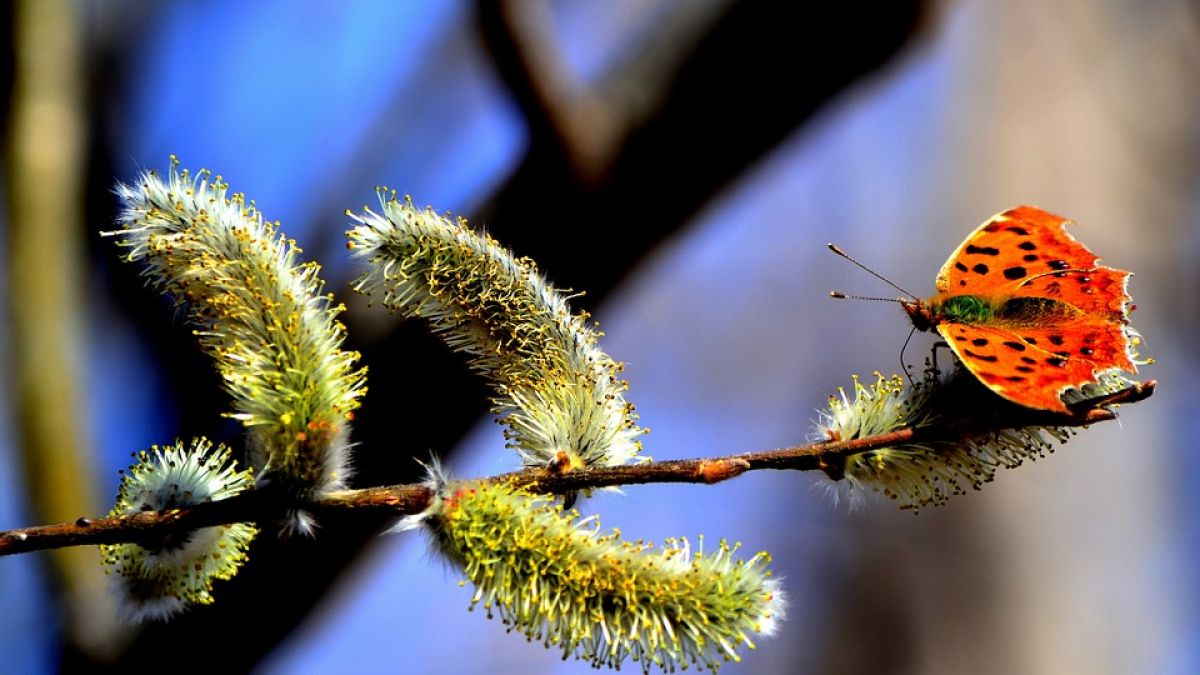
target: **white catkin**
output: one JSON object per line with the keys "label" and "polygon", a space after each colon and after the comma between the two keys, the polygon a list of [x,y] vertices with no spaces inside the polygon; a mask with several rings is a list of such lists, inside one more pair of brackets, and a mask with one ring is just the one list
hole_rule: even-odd
{"label": "white catkin", "polygon": [[[214,581],[231,579],[246,559],[246,551],[258,530],[249,522],[202,528],[191,532],[164,537],[158,546],[148,548],[131,543],[101,545],[100,550],[107,573],[111,575],[113,592],[125,617],[134,622],[168,619],[193,604],[211,604],[213,600],[211,593]],[[131,515],[145,510],[164,511],[229,498],[253,486],[252,470],[239,471],[225,446],[214,447],[207,439],[199,438],[186,445],[179,443],[166,447],[154,447],[135,456],[137,461],[126,473],[110,516]]]}
{"label": "white catkin", "polygon": [[[906,509],[942,505],[952,496],[963,494],[969,489],[977,490],[992,480],[1000,468],[1016,468],[1025,461],[1038,459],[1053,451],[1055,443],[1065,443],[1075,432],[1070,427],[1028,426],[984,433],[964,433],[945,440],[903,443],[847,455],[835,478],[844,486],[853,506],[861,494],[875,492],[893,499]],[[908,387],[900,376],[884,377],[876,372],[874,382],[864,386],[855,376],[852,392],[841,391],[830,399],[817,424],[815,439],[846,441],[874,436],[905,428],[924,429],[942,422],[937,393],[950,381],[940,373],[927,371],[923,379]],[[1105,391],[1114,391],[1129,380],[1106,375],[1100,382]],[[1083,393],[1090,397],[1098,393],[1100,389],[1091,388]],[[968,373],[957,371],[952,377],[973,377]]]}

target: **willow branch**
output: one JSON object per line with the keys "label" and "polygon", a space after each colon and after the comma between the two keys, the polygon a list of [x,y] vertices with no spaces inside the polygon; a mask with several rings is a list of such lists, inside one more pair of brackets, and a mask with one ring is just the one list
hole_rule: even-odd
{"label": "willow branch", "polygon": [[[1152,395],[1157,382],[1150,380],[1112,394],[1075,405],[1069,415],[1020,408],[1006,415],[920,429],[904,428],[878,435],[843,441],[832,440],[785,448],[717,457],[646,462],[641,464],[580,469],[564,473],[549,469],[528,469],[487,478],[492,481],[509,481],[539,493],[564,493],[613,486],[656,483],[685,483],[714,484],[754,470],[820,470],[833,473],[847,455],[903,444],[947,440],[964,433],[985,433],[1032,426],[1080,427],[1114,419],[1117,415],[1107,406],[1140,401]],[[267,488],[244,493],[229,499],[160,512],[148,511],[119,517],[81,518],[71,523],[24,528],[0,532],[0,556],[81,545],[152,542],[169,534],[198,528],[240,522],[269,522],[282,520],[288,512],[301,508],[319,517],[371,512],[395,516],[418,514],[429,506],[433,491],[423,483],[336,491],[316,501],[297,503]]]}

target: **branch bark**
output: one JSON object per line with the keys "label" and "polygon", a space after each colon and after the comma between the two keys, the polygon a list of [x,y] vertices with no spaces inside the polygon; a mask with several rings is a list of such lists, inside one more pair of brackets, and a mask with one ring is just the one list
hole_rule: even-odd
{"label": "branch bark", "polygon": [[[0,532],[0,556],[81,545],[151,542],[169,533],[238,522],[282,520],[288,511],[300,509],[312,512],[317,518],[373,511],[398,516],[417,514],[427,508],[434,494],[423,483],[338,491],[313,501],[296,502],[268,488],[247,492],[229,499],[163,512],[150,511],[116,517],[82,518],[70,523],[24,528]],[[924,428],[904,428],[878,435],[848,440],[833,440],[779,449],[708,458],[661,461],[630,465],[581,469],[564,473],[549,469],[528,469],[487,478],[492,481],[510,481],[536,492],[561,494],[610,486],[656,483],[717,483],[754,470],[824,470],[834,477],[845,455],[908,443],[946,440],[965,433],[962,425]],[[1106,406],[1139,401],[1151,396],[1157,383],[1152,379],[1116,393],[1080,404],[1068,415],[1018,408],[988,420],[974,420],[968,432],[976,434],[1034,426],[1078,427],[1114,419],[1117,415]]]}

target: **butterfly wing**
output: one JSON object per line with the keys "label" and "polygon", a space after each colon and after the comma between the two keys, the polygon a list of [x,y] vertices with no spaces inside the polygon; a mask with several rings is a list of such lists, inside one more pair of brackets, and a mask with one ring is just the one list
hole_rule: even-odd
{"label": "butterfly wing", "polygon": [[1039,274],[1029,277],[1011,290],[1012,297],[1043,297],[1065,302],[1092,316],[1123,324],[1128,322],[1127,315],[1132,306],[1127,287],[1130,272],[1098,265],[1090,269],[1073,269]]}
{"label": "butterfly wing", "polygon": [[937,329],[964,365],[982,382],[996,393],[1020,405],[1032,408],[1067,413],[1069,409],[1060,397],[1067,390],[1098,382],[1098,373],[1115,369],[1136,372],[1124,325],[1084,315],[1063,321],[1053,326],[1020,327],[953,323],[938,324]]}
{"label": "butterfly wing", "polygon": [[995,215],[971,234],[950,257],[937,276],[938,301],[958,295],[974,295],[999,306],[1016,298],[1043,298],[1063,304],[1029,302],[1005,317],[974,324],[945,321],[936,326],[964,365],[993,391],[1023,406],[1068,413],[1060,395],[1066,390],[1097,382],[1097,373],[1109,370],[1136,372],[1127,325],[1131,306],[1127,288],[1129,272],[1099,265],[1097,256],[1065,230],[1068,220],[1035,207],[1020,206]]}
{"label": "butterfly wing", "polygon": [[967,294],[989,297],[1045,297],[1068,303],[1089,314],[1097,314],[1124,323],[1130,300],[1126,289],[1129,272],[1098,265],[1098,257],[1065,230],[1068,220],[1035,207],[1019,206],[992,217],[971,234],[949,258],[937,276],[936,287],[943,296]]}

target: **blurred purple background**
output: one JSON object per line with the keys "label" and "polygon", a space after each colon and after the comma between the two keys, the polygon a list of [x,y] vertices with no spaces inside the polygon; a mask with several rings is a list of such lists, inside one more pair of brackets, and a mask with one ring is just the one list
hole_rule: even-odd
{"label": "blurred purple background", "polygon": [[[11,5],[6,87],[10,112],[23,102],[22,11],[50,5],[58,32],[77,45],[80,170],[72,232],[80,251],[77,289],[84,311],[72,336],[83,376],[58,413],[80,419],[75,474],[95,492],[90,514],[106,512],[130,452],[195,434],[238,444],[219,383],[171,303],[148,290],[99,231],[112,223],[111,185],[178,154],[184,166],[218,172],[321,263],[330,289],[351,306],[344,320],[369,369],[370,391],[355,430],[359,486],[412,480],[431,451],[463,477],[510,470],[516,462],[486,411],[486,389],[437,340],[352,296],[342,211],[372,203],[379,183],[468,218],[538,264],[557,285],[588,292],[578,304],[597,313],[611,356],[628,364],[629,396],[649,428],[645,451],[656,460],[722,454],[802,443],[826,397],[855,373],[894,372],[909,322],[895,306],[829,301],[829,289],[887,295],[887,288],[824,250],[831,240],[917,293],[927,293],[943,260],[979,222],[1001,209],[1028,202],[1075,219],[1074,233],[1112,265],[1137,273],[1130,285],[1160,393],[1036,463],[1000,474],[992,486],[915,517],[880,501],[860,513],[834,506],[813,475],[754,473],[715,487],[639,486],[582,505],[631,538],[724,537],[771,552],[792,602],[783,630],[725,673],[1188,673],[1200,671],[1196,510],[1197,307],[1200,234],[1200,10],[1185,2],[906,2],[836,10],[710,0],[468,2],[138,2],[126,1]],[[0,649],[10,672],[98,672],[178,668],[270,672],[589,672],[465,609],[471,594],[416,534],[376,537],[386,522],[332,523],[313,541],[261,539],[242,575],[216,589],[217,602],[165,626],[121,627],[97,598],[64,582],[48,553],[0,559]],[[20,388],[11,378],[0,399],[0,530],[44,521],[29,492],[30,444]],[[3,250],[8,271],[22,219],[12,160],[5,167]],[[0,280],[6,313],[26,288],[7,272]],[[0,335],[11,373],[20,353],[6,329]],[[922,355],[930,340],[920,337],[908,356]]]}

